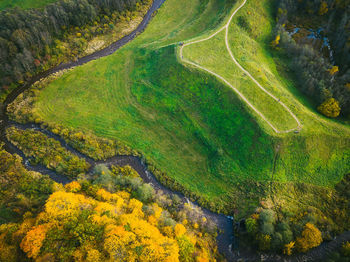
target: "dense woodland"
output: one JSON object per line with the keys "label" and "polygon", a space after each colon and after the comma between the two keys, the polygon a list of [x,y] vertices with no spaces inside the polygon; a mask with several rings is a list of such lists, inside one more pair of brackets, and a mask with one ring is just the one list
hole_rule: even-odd
{"label": "dense woodland", "polygon": [[[10,154],[0,148],[0,261],[194,261],[213,261],[219,258],[215,241],[216,229],[213,223],[205,218],[200,210],[183,204],[177,195],[168,196],[144,183],[130,166],[96,166],[91,177],[85,175],[89,167],[88,163],[63,148],[59,142],[38,131],[9,128],[6,136],[30,158],[33,164],[40,164],[67,176],[79,179],[64,186],[55,183],[47,177],[24,169],[19,156]],[[347,117],[350,112],[350,88],[349,1],[304,1],[281,0],[278,11],[278,24],[273,47],[285,50],[293,59],[293,70],[299,74],[300,88],[317,102],[320,111],[330,117],[336,117],[340,112]],[[300,252],[305,252],[349,228],[350,175],[346,175],[334,189],[320,189],[307,184],[255,183],[238,185],[237,190],[244,198],[264,199],[259,207],[246,219],[244,231],[239,234],[256,249],[264,252],[273,251],[289,255]],[[132,10],[140,0],[65,0],[49,5],[42,10],[22,10],[18,8],[0,12],[0,86],[6,91],[12,83],[20,83],[35,73],[45,69],[51,63],[59,62],[59,39],[63,39],[68,31],[77,35],[77,46],[81,37],[88,39],[93,34],[104,33],[103,28],[99,31],[83,31],[79,28],[90,23],[102,23],[105,28],[109,27],[111,13]],[[57,124],[45,123],[31,108],[38,90],[43,87],[39,84],[21,96],[21,102],[15,101],[9,108],[11,118],[22,123],[35,122],[66,140],[68,144],[95,160],[105,159],[118,154],[141,156],[138,152],[119,142],[97,137],[92,134],[65,128]],[[323,25],[333,47],[335,64],[312,46],[298,42],[288,32],[286,24],[301,24],[309,14],[319,17],[317,26]],[[149,170],[153,172],[159,181],[176,191],[180,191],[203,206],[219,212],[233,213],[232,207],[210,201],[195,194],[158,169],[154,163],[146,160]],[[279,202],[285,195],[290,202],[290,192],[299,195],[314,194],[310,197],[305,197],[302,207],[291,202],[286,209],[284,200]],[[350,256],[350,243],[346,242],[341,252],[342,256]],[[284,189],[289,189],[288,194],[282,193]]]}
{"label": "dense woodland", "polygon": [[[81,50],[93,36],[103,34],[112,29],[117,21],[123,19],[131,19],[129,10],[133,10],[141,4],[149,3],[149,0],[114,0],[110,1],[98,0],[66,0],[56,2],[48,5],[43,9],[31,9],[25,10],[18,8],[14,8],[0,11],[0,81],[1,93],[6,93],[13,86],[21,83],[29,78],[34,74],[47,69],[51,66],[55,65],[68,59],[75,59]],[[72,34],[69,45],[63,44],[61,40],[66,40]]]}
{"label": "dense woodland", "polygon": [[[292,69],[297,75],[300,89],[319,105],[318,110],[325,115],[329,117],[337,117],[339,113],[346,117],[349,117],[350,111],[350,0],[304,0],[300,1],[280,0],[277,12],[277,18],[278,24],[276,30],[276,38],[271,44],[277,48],[282,48],[292,61]],[[315,44],[316,41],[310,42],[307,35],[295,34],[291,32],[296,28],[306,31],[306,29],[320,30],[321,38],[325,36],[329,39],[332,54],[334,58],[327,57],[320,49],[324,48],[323,43]]]}
{"label": "dense woodland", "polygon": [[36,215],[38,209],[40,209],[44,204],[46,200],[53,191],[54,182],[48,177],[35,172],[29,171],[24,168],[22,164],[22,160],[19,156],[8,153],[0,145],[0,224],[18,221],[25,213],[29,212]]}
{"label": "dense woodland", "polygon": [[[0,227],[0,261],[9,261],[139,261],[214,261],[220,259],[215,242],[216,229],[213,223],[205,218],[200,209],[184,205],[176,195],[170,196],[165,195],[160,191],[155,191],[150,185],[142,183],[141,179],[135,176],[135,171],[128,167],[113,167],[113,171],[102,165],[95,167],[93,179],[82,176],[79,181],[74,181],[64,186],[57,184],[46,178],[32,172],[25,171],[21,163],[21,159],[1,151],[0,160],[2,164],[14,162],[4,171],[9,183],[1,183],[1,195],[11,197],[7,191],[20,192],[24,195],[18,200],[14,202],[14,197],[7,203],[1,201],[1,208],[9,213],[18,212],[19,221],[3,218]],[[27,178],[24,189],[22,182],[12,175],[13,171],[22,175]],[[35,187],[36,195],[31,190]]]}

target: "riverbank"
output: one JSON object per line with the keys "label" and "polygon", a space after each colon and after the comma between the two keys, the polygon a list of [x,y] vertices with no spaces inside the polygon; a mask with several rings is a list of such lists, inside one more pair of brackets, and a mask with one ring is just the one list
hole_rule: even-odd
{"label": "riverbank", "polygon": [[[109,160],[111,165],[113,163],[122,165],[123,164],[127,164],[134,165],[134,168],[139,170],[143,174],[142,177],[146,183],[153,183],[151,184],[157,183],[161,187],[163,187],[166,192],[170,194],[179,194],[168,189],[159,183],[151,173],[147,171],[147,168],[140,158],[138,158],[127,156],[117,156],[119,157],[112,158],[106,161],[98,162],[98,161],[94,164],[101,163],[107,164]],[[219,234],[218,240],[219,250],[224,254],[229,250],[232,233],[228,230],[223,234]],[[216,220],[216,223],[224,228],[227,226],[227,228],[232,227],[232,220],[222,215],[219,215],[211,212]],[[234,261],[243,257],[238,256],[236,257],[232,255],[228,254],[228,259]],[[252,254],[252,256],[254,259],[258,259],[260,255]],[[270,261],[276,261],[276,256],[272,255]],[[182,195],[183,202],[188,200]],[[46,171],[42,169],[42,173],[45,173]],[[111,51],[106,50],[106,54]],[[87,62],[82,61],[83,64]],[[87,61],[95,60],[91,58],[92,59]],[[12,101],[17,97],[15,96]],[[21,92],[20,92],[16,95],[19,95]],[[222,237],[225,240],[221,240]],[[26,89],[23,89],[22,92],[24,91]],[[70,66],[66,68],[71,68]],[[12,124],[11,122],[7,124]],[[7,127],[5,125],[4,129]],[[253,260],[251,261],[257,261]]]}

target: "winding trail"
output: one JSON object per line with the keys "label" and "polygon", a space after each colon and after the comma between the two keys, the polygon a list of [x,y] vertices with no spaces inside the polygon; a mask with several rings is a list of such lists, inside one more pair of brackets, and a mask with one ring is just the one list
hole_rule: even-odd
{"label": "winding trail", "polygon": [[[137,171],[144,182],[150,184],[157,190],[161,190],[166,194],[170,195],[175,194],[179,196],[184,204],[190,201],[182,193],[175,192],[159,183],[154,175],[147,170],[147,166],[141,158],[133,156],[127,156],[119,155],[105,160],[97,161],[83,154],[72,147],[62,138],[43,128],[36,124],[21,124],[9,121],[7,113],[7,106],[13,102],[18,96],[30,87],[33,83],[54,73],[77,66],[82,65],[88,62],[114,53],[121,47],[133,39],[141,32],[145,29],[153,14],[162,4],[166,0],[154,0],[151,7],[140,24],[135,31],[110,45],[106,48],[79,59],[74,62],[59,65],[35,76],[25,84],[12,91],[7,97],[1,110],[0,123],[0,140],[4,143],[4,147],[8,152],[17,154],[21,156],[27,169],[39,172],[44,175],[49,175],[54,181],[64,184],[71,182],[68,178],[40,165],[34,166],[30,165],[29,160],[24,153],[7,140],[5,131],[7,127],[14,126],[21,129],[34,129],[42,132],[49,137],[59,141],[64,148],[81,158],[85,159],[91,166],[88,173],[89,175],[97,164],[118,165],[122,166],[129,165]],[[256,253],[241,254],[231,252],[231,248],[233,241],[233,219],[224,215],[215,213],[207,209],[202,208],[204,215],[214,221],[220,231],[217,238],[218,248],[228,261],[260,261],[262,257],[266,261],[312,261],[320,259],[330,252],[340,247],[343,241],[350,240],[350,231],[346,232],[341,235],[335,240],[310,251],[308,254],[291,257],[283,257],[276,255],[260,255]],[[230,53],[227,37],[228,31],[228,26],[234,15],[246,2],[246,1],[233,13],[228,23],[216,33],[208,38],[200,41],[204,41],[214,36],[226,28],[226,45]],[[221,79],[238,93],[244,101],[244,97],[222,77],[211,71],[186,60],[183,61],[207,71]],[[269,123],[260,112],[255,110],[263,119]],[[272,124],[269,124],[276,132],[282,132],[275,129]],[[231,58],[238,64],[234,58],[231,51]],[[245,100],[254,110],[254,107],[245,99]],[[190,202],[194,206],[199,206],[195,203]],[[239,67],[243,70],[252,78],[242,67]],[[302,127],[298,121],[298,127]],[[267,91],[259,85],[263,90]]]}
{"label": "winding trail", "polygon": [[[184,62],[193,66],[201,69],[215,76],[221,80],[225,83],[236,92],[243,101],[250,107],[277,133],[288,133],[296,130],[300,131],[302,127],[300,120],[296,116],[286,105],[261,85],[259,83],[253,76],[238,63],[233,54],[230,48],[228,37],[229,31],[229,26],[233,18],[238,11],[246,4],[247,0],[244,0],[242,4],[234,11],[228,21],[224,26],[214,33],[207,38],[193,41],[183,44],[180,49],[180,59]],[[216,73],[200,65],[190,61],[187,59],[183,58],[183,49],[187,46],[198,43],[206,41],[214,37],[218,34],[224,30],[226,30],[225,38],[225,42],[226,48],[232,60],[240,69],[242,71],[263,91],[276,101],[279,104],[290,114],[297,123],[297,127],[287,130],[280,130],[276,127],[252,104],[249,101],[243,94],[228,81],[223,77]]]}

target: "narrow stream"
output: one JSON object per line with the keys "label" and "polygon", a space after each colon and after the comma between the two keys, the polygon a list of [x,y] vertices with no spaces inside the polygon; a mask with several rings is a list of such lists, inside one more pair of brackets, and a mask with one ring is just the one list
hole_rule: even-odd
{"label": "narrow stream", "polygon": [[[62,64],[41,73],[35,76],[29,81],[23,85],[13,90],[6,98],[2,110],[0,118],[0,138],[4,145],[5,150],[11,153],[18,153],[23,159],[24,165],[30,170],[36,171],[42,174],[49,175],[54,181],[65,184],[70,181],[67,177],[58,174],[51,170],[39,165],[35,166],[31,166],[28,158],[24,155],[22,151],[17,148],[7,140],[5,132],[6,128],[13,125],[23,129],[28,128],[34,128],[44,132],[47,135],[59,141],[61,145],[78,156],[83,158],[91,164],[90,173],[94,166],[98,164],[115,165],[130,165],[139,173],[144,182],[152,184],[155,189],[159,189],[168,194],[176,194],[180,196],[183,201],[187,201],[182,194],[170,190],[158,182],[153,174],[148,171],[146,166],[139,158],[132,156],[116,156],[105,161],[95,161],[82,154],[68,145],[63,139],[47,131],[42,129],[38,126],[26,125],[22,125],[9,122],[7,114],[7,106],[13,102],[17,97],[31,86],[35,82],[50,75],[65,69],[69,69],[86,63],[99,58],[110,55],[135,38],[137,34],[142,32],[148,24],[154,12],[159,9],[166,0],[154,0],[152,5],[140,24],[133,32],[103,49],[81,58],[74,62]],[[217,240],[219,250],[229,261],[233,261],[233,255],[230,250],[233,236],[233,220],[221,214],[217,214],[206,209],[202,209],[203,213],[216,224],[220,231]],[[197,206],[196,202],[191,204]]]}
{"label": "narrow stream", "polygon": [[[141,32],[145,29],[153,14],[166,0],[154,0],[150,9],[136,30],[105,48],[92,54],[81,58],[74,62],[59,65],[35,76],[25,84],[17,88],[10,93],[5,100],[0,119],[0,140],[4,143],[4,147],[8,152],[18,154],[23,158],[23,162],[27,169],[39,172],[43,174],[48,175],[55,181],[64,184],[71,182],[67,177],[58,174],[41,165],[31,166],[28,158],[23,153],[23,152],[13,145],[7,140],[5,132],[6,128],[13,126],[23,129],[32,128],[40,131],[60,142],[63,147],[90,163],[91,167],[89,172],[92,172],[93,167],[99,164],[114,165],[118,165],[122,166],[129,165],[137,171],[145,183],[150,183],[156,189],[161,190],[167,194],[175,194],[179,196],[184,203],[189,201],[183,194],[173,191],[159,183],[153,174],[147,170],[147,166],[140,158],[133,156],[117,156],[110,158],[105,161],[95,161],[76,150],[70,146],[60,137],[34,124],[20,124],[9,121],[7,114],[7,106],[13,102],[17,97],[37,81],[59,71],[81,65],[93,60],[112,54],[124,45],[135,38],[137,34]],[[350,231],[338,236],[337,240],[331,242],[327,244],[312,250],[308,254],[291,257],[282,257],[274,254],[268,255],[260,255],[256,253],[248,254],[241,256],[237,253],[231,252],[231,248],[234,243],[238,245],[238,239],[235,239],[233,233],[233,217],[228,217],[222,214],[218,214],[206,209],[202,208],[204,215],[215,222],[220,231],[217,238],[219,252],[225,256],[228,261],[263,261],[311,261],[315,258],[321,259],[327,251],[335,249],[343,243],[341,241],[350,240]],[[194,206],[198,206],[196,203],[190,202]]]}
{"label": "narrow stream", "polygon": [[[315,30],[316,29],[306,28],[301,28],[294,26],[293,30],[289,32],[289,36],[293,37],[295,35],[301,32],[302,30],[305,34],[305,30],[307,33],[306,37],[303,38],[298,41],[301,42],[311,40],[313,43],[312,44],[319,52],[327,57],[332,65],[335,65],[333,50],[332,50],[329,39],[326,35],[324,28],[321,27]],[[322,43],[319,45],[315,44],[319,41]]]}

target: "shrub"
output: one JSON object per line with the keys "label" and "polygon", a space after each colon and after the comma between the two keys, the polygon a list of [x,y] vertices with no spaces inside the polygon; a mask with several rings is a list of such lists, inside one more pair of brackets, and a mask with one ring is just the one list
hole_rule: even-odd
{"label": "shrub", "polygon": [[292,241],[291,242],[285,245],[284,248],[283,252],[285,255],[289,255],[288,256],[292,254],[292,251],[295,245],[295,243],[296,242]]}
{"label": "shrub", "polygon": [[261,228],[261,232],[264,234],[268,235],[272,235],[274,232],[274,225],[270,223],[262,223]]}
{"label": "shrub", "polygon": [[127,165],[123,167],[121,166],[114,166],[114,164],[111,168],[113,174],[116,175],[121,175],[130,177],[135,178],[135,177],[139,177],[139,175],[131,166]]}
{"label": "shrub", "polygon": [[302,237],[298,237],[296,241],[296,246],[299,251],[304,252],[305,252],[314,247],[315,247],[319,246],[322,242],[322,236],[320,231],[317,227],[310,223],[307,223],[304,228],[303,232],[302,233]]}
{"label": "shrub", "polygon": [[317,108],[319,112],[320,112],[324,115],[331,118],[335,118],[335,117],[339,116],[341,109],[339,105],[339,102],[333,98],[329,98],[324,102]]}
{"label": "shrub", "polygon": [[259,248],[259,250],[264,251],[266,251],[270,250],[271,244],[271,236],[262,234],[258,234],[260,235],[257,235],[257,239]]}
{"label": "shrub", "polygon": [[179,255],[180,261],[189,262],[194,260],[192,255],[195,250],[193,243],[187,237],[183,235],[183,236],[177,238],[177,240],[179,248]]}
{"label": "shrub", "polygon": [[265,209],[260,213],[259,220],[263,223],[268,223],[273,224],[275,221],[275,214],[273,210],[269,209]]}
{"label": "shrub", "polygon": [[246,223],[246,228],[247,232],[251,234],[252,235],[256,233],[258,228],[257,222],[258,221],[252,218],[248,218],[247,220],[246,218],[245,225]]}
{"label": "shrub", "polygon": [[342,254],[347,257],[350,257],[350,242],[348,241],[344,243],[343,242],[342,249]]}
{"label": "shrub", "polygon": [[137,196],[137,198],[141,200],[143,202],[148,202],[153,199],[154,194],[154,190],[152,186],[148,184],[144,184],[139,187],[138,188],[136,192]]}

